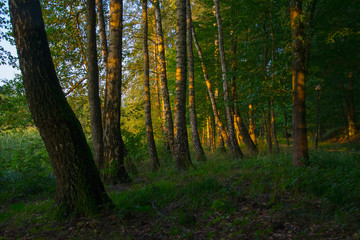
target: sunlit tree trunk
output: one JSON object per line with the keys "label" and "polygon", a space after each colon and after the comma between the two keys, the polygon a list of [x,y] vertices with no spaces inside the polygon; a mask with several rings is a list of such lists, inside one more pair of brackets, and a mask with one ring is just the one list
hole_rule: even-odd
{"label": "sunlit tree trunk", "polygon": [[56,181],[56,210],[60,217],[77,216],[89,216],[98,212],[105,206],[113,206],[106,193],[95,164],[80,123],[66,100],[55,71],[50,53],[39,0],[9,0],[9,6],[11,19],[23,80],[25,91],[31,114],[43,140],[50,157]]}
{"label": "sunlit tree trunk", "polygon": [[[231,78],[231,89],[233,101],[234,102],[233,109],[234,118],[235,126],[237,127],[241,137],[244,142],[247,149],[250,154],[254,155],[258,154],[258,150],[256,146],[251,138],[242,118],[237,104],[238,98],[237,99],[236,79],[234,75]],[[232,58],[233,56],[232,65],[232,72],[234,73],[236,72],[236,68],[237,62],[236,63],[237,49],[237,37],[234,37],[233,41],[232,52]]]}
{"label": "sunlit tree trunk", "polygon": [[160,5],[158,0],[154,0],[155,10],[156,27],[158,47],[160,65],[161,85],[165,116],[166,126],[166,132],[165,132],[168,144],[169,144],[172,154],[175,154],[174,149],[174,126],[172,117],[170,100],[167,82],[166,64],[165,53],[164,39],[162,29],[162,21],[161,16]]}
{"label": "sunlit tree trunk", "polygon": [[249,104],[249,134],[251,138],[254,143],[255,144],[256,144],[256,140],[255,125],[254,113],[253,109],[253,105],[251,104]]}
{"label": "sunlit tree trunk", "polygon": [[104,151],[103,138],[102,120],[101,113],[101,104],[99,94],[99,82],[98,63],[97,58],[96,35],[96,22],[95,1],[89,0],[87,2],[87,59],[88,81],[88,95],[90,111],[92,140],[94,148],[94,158],[95,162],[100,169],[102,168]]}
{"label": "sunlit tree trunk", "polygon": [[219,129],[220,132],[222,137],[233,156],[235,159],[237,155],[234,155],[233,145],[231,144],[229,136],[219,116],[216,104],[215,97],[210,80],[208,76],[207,69],[204,63],[203,54],[201,49],[198,43],[194,27],[192,27],[192,34],[195,46],[197,50],[201,63],[205,81],[207,88],[215,121],[215,123]]}
{"label": "sunlit tree trunk", "polygon": [[188,140],[186,122],[186,99],[187,77],[186,54],[186,0],[177,0],[177,5],[176,9],[177,19],[176,46],[176,80],[175,103],[175,115],[174,119],[175,133],[175,151],[174,158],[176,167],[180,170],[186,170],[191,166],[191,162],[188,145]]}
{"label": "sunlit tree trunk", "polygon": [[200,141],[197,124],[197,119],[195,103],[195,93],[194,70],[194,58],[193,53],[192,34],[191,27],[192,29],[191,11],[190,0],[186,0],[187,22],[187,45],[188,65],[189,87],[189,115],[191,128],[192,140],[195,153],[197,161],[206,161],[206,157]]}
{"label": "sunlit tree trunk", "polygon": [[154,138],[152,121],[151,112],[151,98],[150,94],[149,73],[149,62],[148,39],[148,28],[147,5],[147,0],[142,0],[142,6],[143,28],[143,50],[144,62],[143,67],[144,75],[145,107],[145,119],[146,135],[149,154],[152,165],[153,170],[157,170],[160,166],[159,162],[155,143]]}
{"label": "sunlit tree trunk", "polygon": [[305,115],[305,101],[306,93],[305,88],[306,78],[305,57],[304,30],[304,26],[302,18],[302,0],[291,0],[290,7],[290,11],[292,35],[292,76],[293,94],[292,117],[293,139],[293,166],[304,166],[308,164],[308,158],[309,160],[308,152],[307,133]]}
{"label": "sunlit tree trunk", "polygon": [[131,180],[124,166],[124,160],[126,151],[124,143],[121,136],[120,121],[121,96],[122,46],[122,17],[123,5],[122,0],[110,0],[110,19],[109,52],[107,64],[108,70],[106,78],[106,93],[104,113],[104,156],[105,160],[104,175],[104,180],[111,183],[126,182],[130,182]]}
{"label": "sunlit tree trunk", "polygon": [[217,21],[218,30],[219,48],[221,62],[222,72],[223,87],[224,95],[223,93],[224,98],[225,110],[226,115],[227,125],[231,147],[230,150],[235,159],[238,159],[243,157],[243,155],[237,142],[235,131],[234,123],[232,114],[231,113],[231,109],[229,103],[229,90],[227,76],[227,71],[225,53],[223,39],[222,24],[222,20],[220,14],[219,0],[214,0],[215,8],[215,13]]}
{"label": "sunlit tree trunk", "polygon": [[105,72],[107,71],[107,67],[108,49],[107,41],[106,30],[105,18],[104,15],[103,4],[102,0],[96,0],[96,5],[98,21],[99,30],[100,36],[101,50],[105,67]]}

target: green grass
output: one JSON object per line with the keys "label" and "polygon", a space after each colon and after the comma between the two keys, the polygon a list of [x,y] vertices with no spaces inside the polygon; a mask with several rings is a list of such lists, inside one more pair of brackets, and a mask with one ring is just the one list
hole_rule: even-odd
{"label": "green grass", "polygon": [[[291,154],[284,148],[281,154],[268,155],[263,153],[255,157],[249,157],[236,161],[224,152],[209,153],[207,162],[194,163],[193,167],[187,171],[177,172],[172,162],[167,159],[162,158],[162,168],[156,172],[151,172],[150,163],[143,160],[136,162],[138,173],[133,175],[134,183],[121,191],[109,187],[109,194],[116,206],[114,212],[121,221],[137,218],[156,219],[170,223],[170,235],[191,239],[192,231],[184,233],[182,229],[196,229],[198,222],[205,221],[207,227],[221,226],[225,229],[239,228],[233,235],[253,231],[253,237],[264,238],[270,234],[272,227],[255,220],[260,214],[253,210],[251,204],[265,206],[273,216],[288,216],[318,223],[339,224],[345,229],[360,229],[359,217],[360,213],[360,165],[359,144],[355,143],[331,146],[322,143],[318,151],[310,150],[310,167],[302,168],[294,168],[291,163]],[[35,131],[5,134],[0,136],[0,204],[0,226],[17,227],[23,229],[33,221],[41,226],[31,226],[31,232],[51,231],[51,224],[58,228],[52,212],[54,202],[52,198],[55,188],[48,157],[39,136]],[[206,236],[216,238],[216,232],[209,231]],[[347,148],[343,151],[327,151],[334,148],[341,149]],[[154,231],[162,232],[161,223]]]}

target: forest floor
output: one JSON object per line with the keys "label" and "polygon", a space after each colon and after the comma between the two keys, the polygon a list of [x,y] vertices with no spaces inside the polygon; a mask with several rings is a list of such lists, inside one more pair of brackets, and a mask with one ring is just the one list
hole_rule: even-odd
{"label": "forest floor", "polygon": [[291,168],[291,156],[284,148],[281,154],[245,158],[241,161],[233,161],[224,153],[209,154],[208,163],[196,163],[192,169],[186,172],[179,173],[173,168],[162,169],[156,173],[141,173],[133,177],[134,181],[131,185],[120,185],[108,187],[108,192],[117,207],[112,211],[103,213],[93,217],[68,220],[56,220],[51,212],[55,204],[49,192],[27,199],[15,199],[0,208],[0,239],[174,239],[360,239],[360,192],[359,187],[360,159],[356,153],[360,153],[360,144],[358,140],[350,144],[338,142],[322,144],[319,151],[310,150],[311,165],[306,169],[299,170]]}

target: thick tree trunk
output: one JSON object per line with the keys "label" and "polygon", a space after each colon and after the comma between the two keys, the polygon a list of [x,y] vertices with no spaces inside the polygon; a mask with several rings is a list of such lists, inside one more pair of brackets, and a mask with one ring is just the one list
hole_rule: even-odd
{"label": "thick tree trunk", "polygon": [[[194,27],[192,27],[192,34],[195,46],[197,50],[201,63],[205,81],[207,88],[212,108],[213,114],[215,119],[215,123],[218,127],[222,137],[226,144],[232,154],[236,151],[233,150],[233,145],[231,144],[229,136],[219,116],[216,104],[215,97],[210,80],[208,76],[207,69],[204,63],[203,54],[201,49],[198,43]],[[236,158],[236,155],[233,155],[234,158]]]}
{"label": "thick tree trunk", "polygon": [[11,18],[23,79],[27,99],[32,116],[48,151],[56,180],[56,195],[55,199],[57,212],[61,217],[74,216],[88,216],[98,212],[106,205],[111,206],[112,204],[105,191],[88,145],[80,124],[66,100],[55,71],[49,49],[39,1],[35,0],[10,0],[9,5]]}
{"label": "thick tree trunk", "polygon": [[197,119],[195,103],[195,93],[194,70],[194,58],[193,53],[192,36],[192,32],[191,28],[192,24],[190,0],[186,0],[187,22],[187,45],[188,65],[189,87],[189,115],[191,128],[192,140],[195,153],[197,161],[206,161],[206,156],[202,147],[198,131],[197,123]]}
{"label": "thick tree trunk", "polygon": [[99,82],[98,63],[97,58],[96,35],[96,22],[95,1],[91,0],[87,0],[87,48],[88,90],[88,95],[90,110],[92,139],[94,148],[94,159],[99,169],[102,169],[103,159],[104,154],[103,133],[101,111],[101,103],[99,95]]}
{"label": "thick tree trunk", "polygon": [[243,155],[240,149],[236,139],[234,123],[232,114],[231,113],[231,108],[229,102],[229,90],[227,76],[227,71],[225,53],[223,40],[222,23],[220,13],[219,0],[214,0],[215,8],[215,12],[217,21],[218,29],[219,48],[222,70],[223,90],[224,92],[223,97],[224,95],[225,110],[228,130],[229,134],[230,143],[232,146],[230,150],[235,159],[239,159],[243,157]]}
{"label": "thick tree trunk", "polygon": [[161,85],[163,101],[165,114],[166,125],[166,132],[165,132],[168,144],[173,155],[175,154],[174,147],[174,127],[171,110],[171,106],[168,88],[167,81],[166,65],[165,52],[164,39],[162,29],[162,21],[161,16],[160,5],[158,0],[154,0],[155,10],[156,27],[158,47],[160,65]]}
{"label": "thick tree trunk", "polygon": [[122,0],[110,0],[110,25],[109,48],[109,54],[107,64],[108,70],[106,78],[106,92],[104,118],[104,156],[105,160],[104,179],[106,182],[116,183],[120,182],[125,183],[130,182],[131,180],[124,166],[125,151],[125,146],[121,136],[120,121],[121,111],[120,113],[121,103],[121,84],[122,49],[122,10],[123,5]]}
{"label": "thick tree trunk", "polygon": [[148,28],[147,5],[147,0],[142,0],[142,5],[143,27],[143,50],[144,62],[143,66],[144,70],[144,80],[145,102],[145,120],[146,134],[149,154],[152,165],[153,170],[157,170],[160,166],[159,162],[155,143],[154,138],[152,122],[151,111],[151,98],[150,94],[149,73],[149,64],[148,41]]}
{"label": "thick tree trunk", "polygon": [[188,139],[186,123],[186,91],[187,81],[186,50],[186,0],[177,0],[177,7],[176,11],[177,15],[177,22],[176,45],[176,50],[177,54],[176,61],[176,81],[175,104],[175,116],[174,120],[175,130],[175,151],[174,158],[176,166],[179,170],[186,170],[192,165],[188,146]]}
{"label": "thick tree trunk", "polygon": [[292,76],[293,94],[292,117],[293,139],[293,166],[304,166],[308,164],[309,157],[308,152],[307,133],[305,115],[305,104],[306,92],[305,88],[306,84],[305,50],[304,35],[304,25],[301,18],[302,14],[302,0],[291,0],[290,7],[290,11],[292,35]]}
{"label": "thick tree trunk", "polygon": [[96,0],[96,4],[98,20],[98,23],[100,35],[101,50],[102,52],[103,60],[105,67],[105,72],[107,72],[107,68],[108,50],[107,40],[106,31],[106,27],[102,0]]}

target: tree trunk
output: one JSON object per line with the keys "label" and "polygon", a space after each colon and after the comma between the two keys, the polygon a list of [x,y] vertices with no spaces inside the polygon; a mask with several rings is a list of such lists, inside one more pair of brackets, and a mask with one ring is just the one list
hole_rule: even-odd
{"label": "tree trunk", "polygon": [[276,132],[275,117],[275,113],[274,108],[272,103],[271,105],[271,126],[272,136],[274,141],[275,149],[276,147],[276,152],[279,153],[280,151],[280,150],[277,138]]}
{"label": "tree trunk", "polygon": [[158,0],[154,0],[155,9],[156,27],[158,47],[159,56],[160,64],[161,84],[162,94],[164,106],[166,125],[166,132],[165,132],[168,144],[173,155],[175,154],[174,147],[174,126],[172,117],[170,100],[167,82],[166,64],[165,53],[164,40],[162,29],[162,23],[161,16],[160,5]]}
{"label": "tree trunk", "polygon": [[120,113],[121,103],[121,84],[122,49],[122,7],[123,5],[122,0],[111,0],[110,5],[110,18],[109,53],[107,65],[108,69],[106,80],[106,92],[104,118],[104,151],[105,165],[104,180],[108,182],[115,183],[119,182],[124,183],[130,182],[131,180],[124,166],[125,151],[125,146],[121,136],[120,121],[121,111]]}
{"label": "tree trunk", "polygon": [[304,40],[304,25],[301,19],[302,13],[302,0],[291,0],[290,7],[290,11],[292,35],[292,76],[293,94],[292,117],[293,139],[293,166],[304,166],[308,164],[309,157],[308,152],[307,133],[305,115],[305,104],[306,92],[305,88],[306,84],[305,49]]}
{"label": "tree trunk", "polygon": [[[258,154],[258,150],[256,146],[251,138],[249,133],[246,127],[240,114],[240,112],[237,103],[238,99],[237,98],[236,79],[234,75],[231,78],[231,89],[233,101],[234,103],[233,108],[234,120],[235,124],[237,127],[248,151],[251,155],[255,155]],[[237,37],[234,37],[233,41],[232,52],[232,58],[233,56],[232,65],[232,72],[235,73],[236,71],[236,67],[237,63],[236,59],[237,53]]]}
{"label": "tree trunk", "polygon": [[48,151],[55,177],[57,186],[55,199],[57,212],[60,217],[76,216],[89,216],[99,212],[105,205],[113,206],[105,191],[88,145],[80,124],[66,100],[55,72],[46,35],[40,4],[39,0],[10,0],[9,5],[11,18],[23,79],[27,99],[32,116]]}
{"label": "tree trunk", "polygon": [[103,60],[105,67],[105,72],[107,72],[107,67],[108,49],[106,31],[105,19],[104,15],[103,4],[102,0],[96,0],[97,13],[98,19],[98,23],[100,35],[101,50],[102,52]]}
{"label": "tree trunk", "polygon": [[249,104],[249,134],[251,138],[255,145],[256,143],[256,138],[255,127],[255,123],[253,111],[253,107],[252,104]]}
{"label": "tree trunk", "polygon": [[230,150],[235,159],[239,159],[243,157],[243,155],[240,149],[236,139],[234,123],[232,114],[231,113],[231,109],[229,103],[229,91],[228,86],[227,73],[225,53],[223,40],[222,23],[220,13],[219,0],[214,0],[215,8],[215,12],[217,21],[218,29],[219,48],[222,70],[222,77],[223,83],[224,99],[225,109],[227,124],[229,135],[230,142],[231,146]]}
{"label": "tree trunk", "polygon": [[189,152],[186,122],[186,91],[187,81],[186,50],[186,0],[177,0],[177,6],[176,10],[177,18],[176,49],[177,54],[176,59],[176,81],[175,104],[175,116],[174,120],[175,130],[175,153],[174,158],[176,166],[179,170],[186,170],[192,165]]}
{"label": "tree trunk", "polygon": [[149,73],[149,64],[148,41],[148,28],[147,5],[147,0],[142,0],[142,5],[143,27],[143,45],[144,67],[144,80],[145,102],[145,119],[146,135],[150,159],[152,163],[152,167],[154,171],[158,169],[160,165],[158,158],[156,147],[154,139],[152,122],[151,111],[151,98],[150,94]]}
{"label": "tree trunk", "polygon": [[90,110],[92,139],[94,148],[94,159],[99,169],[102,169],[103,159],[104,154],[103,133],[102,125],[101,108],[101,104],[99,94],[99,82],[98,63],[97,58],[96,35],[96,21],[95,2],[92,0],[88,0],[87,3],[87,53],[88,87],[88,95]]}
{"label": "tree trunk", "polygon": [[341,88],[343,92],[344,111],[347,124],[347,131],[350,138],[354,136],[355,135],[357,131],[356,126],[356,121],[354,103],[354,96],[353,92],[354,86],[353,73],[349,73],[347,77],[348,77],[348,79],[345,83],[341,82]]}
{"label": "tree trunk", "polygon": [[194,27],[192,25],[192,32],[194,43],[198,53],[201,63],[205,81],[211,103],[213,114],[215,119],[215,123],[218,127],[222,137],[230,151],[233,155],[234,158],[236,158],[236,155],[234,155],[234,152],[232,144],[231,144],[229,136],[223,124],[220,119],[217,108],[214,94],[210,80],[208,76],[207,69],[204,63],[203,54],[201,49],[198,43]]}
{"label": "tree trunk", "polygon": [[189,116],[191,128],[192,140],[195,153],[197,161],[206,161],[206,156],[202,147],[198,131],[197,123],[197,119],[195,103],[195,93],[194,70],[194,58],[193,53],[192,36],[191,25],[192,27],[191,11],[190,0],[186,0],[187,22],[187,45],[188,65],[189,87]]}

